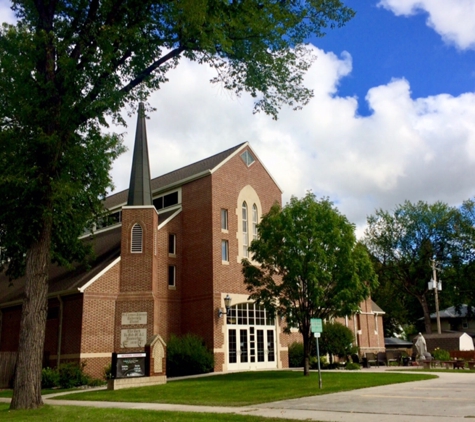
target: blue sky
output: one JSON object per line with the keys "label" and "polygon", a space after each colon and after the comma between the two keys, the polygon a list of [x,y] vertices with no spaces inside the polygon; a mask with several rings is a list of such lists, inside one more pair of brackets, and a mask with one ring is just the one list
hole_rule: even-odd
{"label": "blue sky", "polygon": [[[329,196],[362,234],[367,216],[379,208],[390,210],[405,200],[443,201],[453,205],[475,196],[475,0],[348,0],[344,2],[358,13],[344,28],[330,30],[326,36],[312,41],[317,59],[307,75],[306,84],[314,90],[315,96],[301,112],[283,108],[277,122],[262,114],[252,115],[253,100],[244,95],[239,98],[208,82],[214,75],[212,70],[183,60],[169,76],[170,81],[149,98],[149,103],[154,109],[147,123],[152,176],[157,176],[247,141],[284,191],[284,203],[292,194],[301,198],[309,188],[318,196]],[[117,190],[126,189],[128,184],[136,117],[130,117],[128,128],[118,128],[130,150],[115,162],[112,174]],[[0,21],[12,20],[8,0],[0,0]]]}
{"label": "blue sky", "polygon": [[393,1],[384,7],[382,2],[367,0],[349,0],[344,3],[356,11],[356,16],[343,28],[329,32],[325,38],[313,40],[315,45],[327,51],[332,51],[337,54],[347,50],[353,57],[353,67],[351,75],[341,80],[339,88],[339,96],[356,95],[359,99],[359,112],[365,116],[370,112],[364,100],[367,91],[372,87],[387,83],[393,78],[405,78],[410,81],[412,97],[423,97],[445,93],[456,95],[475,90],[475,52],[472,32],[472,49],[463,48],[453,42],[444,42],[441,33],[428,26],[429,13],[423,9],[417,9],[407,17],[395,15],[396,6],[391,10],[389,5],[426,3],[435,7],[439,4],[454,5],[458,3],[467,5],[467,18],[475,22],[475,1],[471,0],[462,2],[444,0],[420,2],[412,1]]}

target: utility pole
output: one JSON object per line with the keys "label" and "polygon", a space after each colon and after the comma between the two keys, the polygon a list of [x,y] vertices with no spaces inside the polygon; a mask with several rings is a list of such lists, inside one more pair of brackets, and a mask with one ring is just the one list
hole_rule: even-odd
{"label": "utility pole", "polygon": [[437,272],[436,263],[435,259],[431,259],[431,263],[433,274],[433,285],[435,297],[436,312],[437,326],[437,330],[438,334],[441,334],[441,327],[439,310],[438,289]]}

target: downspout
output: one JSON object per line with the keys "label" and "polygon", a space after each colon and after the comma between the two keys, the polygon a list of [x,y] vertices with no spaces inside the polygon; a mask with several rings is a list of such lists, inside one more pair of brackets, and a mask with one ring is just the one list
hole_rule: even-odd
{"label": "downspout", "polygon": [[58,295],[57,297],[60,305],[59,310],[59,318],[58,337],[57,358],[57,368],[59,367],[61,359],[61,351],[62,335],[63,315],[63,302],[61,296]]}

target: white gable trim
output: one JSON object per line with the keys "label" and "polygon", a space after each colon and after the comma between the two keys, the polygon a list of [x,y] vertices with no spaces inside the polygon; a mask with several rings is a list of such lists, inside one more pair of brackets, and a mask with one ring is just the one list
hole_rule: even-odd
{"label": "white gable trim", "polygon": [[211,169],[210,173],[214,173],[216,171],[229,161],[231,159],[238,154],[239,154],[246,148],[250,149],[254,155],[257,161],[259,161],[262,166],[269,176],[273,181],[280,191],[283,193],[283,191],[279,185],[255,152],[250,145],[248,141],[246,141],[243,145],[212,169]]}
{"label": "white gable trim", "polygon": [[169,217],[159,224],[158,229],[159,230],[163,227],[170,221],[174,218],[182,211],[182,207],[180,207],[176,212],[169,216]]}
{"label": "white gable trim", "polygon": [[83,286],[78,288],[79,292],[84,293],[85,289],[86,289],[113,267],[120,262],[121,258],[119,257],[111,263],[105,268],[90,280],[84,285]]}

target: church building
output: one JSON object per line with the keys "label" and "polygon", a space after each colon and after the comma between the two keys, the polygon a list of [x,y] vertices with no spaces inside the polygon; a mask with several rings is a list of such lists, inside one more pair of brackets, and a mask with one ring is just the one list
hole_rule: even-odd
{"label": "church building", "polygon": [[[142,104],[139,110],[130,183],[129,189],[109,196],[104,204],[109,214],[96,228],[95,232],[83,235],[84,242],[92,242],[95,257],[88,267],[77,265],[72,270],[51,265],[50,272],[49,302],[44,353],[44,365],[53,367],[65,361],[86,362],[85,371],[96,377],[101,377],[114,352],[123,353],[139,352],[159,341],[165,345],[171,334],[182,335],[190,332],[199,335],[214,354],[216,372],[288,367],[288,345],[293,341],[302,341],[299,334],[284,334],[282,325],[286,322],[269,316],[264,308],[248,300],[241,272],[241,260],[248,257],[248,247],[257,234],[257,223],[275,202],[281,204],[282,190],[247,142],[151,180],[144,110]],[[17,350],[24,279],[16,280],[10,284],[5,276],[0,275],[0,354]],[[353,330],[361,350],[384,351],[381,311],[369,298],[362,306],[362,313],[342,321]],[[164,373],[164,356],[156,352],[153,372]]]}

